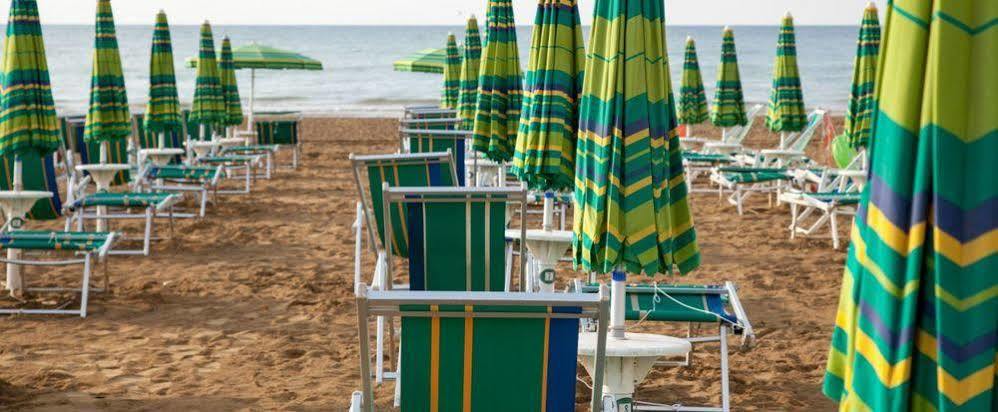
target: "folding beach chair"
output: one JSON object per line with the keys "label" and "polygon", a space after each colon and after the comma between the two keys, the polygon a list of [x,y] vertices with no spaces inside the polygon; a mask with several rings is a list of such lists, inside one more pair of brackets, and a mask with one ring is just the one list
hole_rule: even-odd
{"label": "folding beach chair", "polygon": [[252,177],[261,177],[267,179],[271,179],[274,166],[274,159],[280,149],[280,145],[273,144],[269,145],[253,144],[255,145],[243,145],[239,146],[223,147],[220,152],[221,156],[244,155],[262,156],[265,163],[264,173],[254,173]]}
{"label": "folding beach chair", "polygon": [[403,352],[398,403],[402,411],[571,411],[575,410],[579,331],[579,319],[589,319],[599,325],[593,368],[595,379],[592,391],[591,406],[594,411],[601,410],[602,378],[605,366],[606,326],[609,321],[607,291],[600,294],[535,294],[492,292],[431,292],[370,290],[362,286],[357,296],[360,349],[360,371],[362,391],[354,393],[350,411],[375,411],[370,368],[369,319],[375,316],[400,316]]}
{"label": "folding beach chair", "polygon": [[703,192],[708,190],[695,188],[694,184],[698,178],[710,172],[712,168],[722,165],[727,165],[735,162],[734,154],[743,150],[742,143],[754,126],[756,117],[762,110],[763,105],[755,105],[747,112],[748,125],[732,127],[719,142],[711,141],[704,142],[702,150],[697,152],[686,151],[682,154],[689,192]]}
{"label": "folding beach chair", "polygon": [[791,164],[815,164],[807,156],[805,151],[813,139],[819,132],[827,114],[825,110],[815,109],[807,117],[807,124],[801,132],[791,133],[783,138],[776,148],[760,150],[756,153],[743,153],[736,157],[739,163],[743,165],[758,167],[787,167]]}
{"label": "folding beach chair", "polygon": [[[840,239],[838,225],[838,216],[855,216],[860,199],[862,188],[865,184],[867,172],[863,170],[847,169],[825,169],[821,173],[816,191],[812,192],[794,190],[782,193],[779,195],[781,201],[790,205],[791,215],[790,238],[794,239],[797,235],[812,236],[827,225],[834,249],[838,249],[840,245]],[[806,172],[805,178],[815,172]]]}
{"label": "folding beach chair", "polygon": [[226,175],[222,166],[201,166],[173,165],[159,166],[148,164],[142,167],[135,185],[149,192],[178,194],[187,193],[193,193],[198,197],[199,208],[197,213],[180,213],[172,212],[172,218],[201,218],[205,217],[208,202],[214,199],[221,179]]}
{"label": "folding beach chair", "polygon": [[[686,339],[695,346],[715,342],[719,343],[721,392],[721,406],[684,406],[680,404],[663,405],[646,402],[636,402],[635,410],[667,411],[730,411],[730,405],[728,345],[729,334],[741,335],[741,348],[748,349],[754,344],[755,337],[752,326],[739,299],[736,286],[731,281],[721,285],[677,285],[651,284],[629,285],[625,288],[625,318],[632,321],[682,323],[688,324]],[[599,292],[600,286],[575,280],[572,290],[587,293]],[[656,365],[689,367],[692,363],[692,351],[681,361],[658,361]],[[693,333],[703,325],[717,325],[717,334]],[[583,329],[594,330],[596,326],[583,320]]]}
{"label": "folding beach chair", "polygon": [[422,153],[450,151],[454,157],[458,180],[458,186],[466,186],[467,171],[466,162],[468,145],[466,140],[471,138],[471,131],[451,129],[415,128],[407,128],[403,125],[399,130],[400,150],[409,153]]}
{"label": "folding beach chair", "polygon": [[457,114],[457,111],[453,109],[445,109],[438,106],[407,106],[403,108],[403,119],[441,119],[456,118]]}
{"label": "folding beach chair", "polygon": [[254,116],[254,130],[257,138],[256,145],[261,146],[276,146],[280,149],[289,148],[292,153],[292,160],[290,168],[297,169],[300,159],[302,148],[300,137],[300,127],[302,115],[296,112],[256,112]]}
{"label": "folding beach chair", "polygon": [[704,143],[702,153],[707,153],[730,154],[740,152],[743,148],[742,143],[754,126],[756,118],[765,106],[761,104],[756,104],[750,108],[746,114],[748,122],[745,126],[736,126],[723,131],[722,139],[719,141]]}
{"label": "folding beach chair", "polygon": [[215,194],[250,194],[252,190],[252,185],[255,174],[254,170],[261,167],[266,167],[264,163],[266,156],[258,154],[239,154],[233,153],[225,154],[221,154],[197,157],[195,162],[199,165],[213,167],[220,167],[224,172],[224,178],[243,181],[243,185],[241,189],[216,189]]}

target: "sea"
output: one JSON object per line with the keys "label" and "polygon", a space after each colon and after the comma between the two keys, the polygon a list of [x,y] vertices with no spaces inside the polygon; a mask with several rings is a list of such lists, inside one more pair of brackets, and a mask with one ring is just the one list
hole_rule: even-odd
{"label": "sea", "polygon": [[[252,42],[293,50],[321,61],[325,68],[321,71],[257,71],[255,110],[260,111],[300,111],[306,114],[379,117],[397,117],[404,105],[438,103],[442,78],[439,74],[394,72],[392,62],[422,49],[443,47],[448,33],[456,33],[460,43],[464,35],[464,27],[419,26],[214,26],[215,41],[220,43],[223,36],[229,36],[235,46]],[[798,58],[806,105],[843,112],[849,95],[858,26],[797,26]],[[60,115],[84,114],[88,103],[93,37],[93,26],[46,25],[43,29],[56,105]],[[778,33],[778,26],[734,26],[738,56],[746,101],[764,103],[768,98]],[[667,41],[674,91],[679,89],[685,38],[691,35],[696,41],[708,98],[712,96],[720,52],[722,27],[704,26],[667,26]],[[146,101],[152,26],[118,26],[118,38],[130,103],[135,112],[141,111]],[[184,60],[196,54],[198,47],[198,26],[172,26],[172,36],[181,102],[186,105],[191,102],[195,84],[195,72],[184,65]],[[526,69],[532,26],[517,28],[522,70]],[[250,71],[240,70],[237,75],[245,108],[249,104]],[[588,39],[588,27],[583,31]]]}

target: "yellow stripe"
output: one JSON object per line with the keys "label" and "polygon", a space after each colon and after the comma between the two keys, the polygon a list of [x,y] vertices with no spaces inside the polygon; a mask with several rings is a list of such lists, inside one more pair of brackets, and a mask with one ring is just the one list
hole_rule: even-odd
{"label": "yellow stripe", "polygon": [[902,230],[893,224],[883,213],[876,204],[870,203],[866,218],[867,226],[874,230],[884,243],[901,255],[906,257],[913,250],[923,245],[925,237],[925,230],[926,226],[924,221],[912,226],[908,232]]}
{"label": "yellow stripe", "polygon": [[[546,412],[547,379],[548,369],[549,344],[550,332],[550,326],[551,318],[546,318],[545,323],[544,341],[543,350],[543,359],[541,379],[541,397],[540,412]],[[551,307],[548,307],[548,313],[552,312]]]}
{"label": "yellow stripe", "polygon": [[[471,412],[472,367],[473,351],[473,336],[474,328],[472,316],[465,318],[464,353],[463,376],[463,412]],[[465,306],[465,312],[473,312],[473,306]]]}
{"label": "yellow stripe", "polygon": [[857,327],[854,340],[857,353],[864,357],[874,370],[880,382],[890,390],[909,381],[911,358],[907,358],[895,364],[891,364],[878,349],[873,339],[868,336],[865,332]]}
{"label": "yellow stripe", "polygon": [[[955,378],[939,365],[936,369],[937,381],[940,391],[956,405],[961,405],[984,392],[990,390],[994,383],[994,376],[997,371],[998,358],[995,362],[986,366],[963,379]],[[937,342],[935,337],[923,330],[919,330],[916,344],[918,351],[935,362],[937,362]]]}
{"label": "yellow stripe", "polygon": [[962,243],[951,235],[937,228],[934,231],[934,246],[937,251],[961,267],[965,267],[975,263],[991,255],[998,253],[998,229],[992,230],[966,243]]}
{"label": "yellow stripe", "polygon": [[908,282],[902,288],[897,285],[890,279],[886,275],[882,269],[867,255],[866,244],[855,224],[851,234],[852,242],[855,246],[855,255],[858,261],[877,281],[887,292],[902,300],[917,289],[920,283],[919,280],[915,279]]}
{"label": "yellow stripe", "polygon": [[962,299],[958,298],[938,285],[935,288],[935,292],[938,297],[956,310],[963,312],[991,299],[998,298],[998,284],[969,297]]}
{"label": "yellow stripe", "polygon": [[[440,358],[439,354],[440,338],[440,317],[433,317],[431,320],[431,335],[430,388],[430,412],[438,412],[439,408],[439,378]],[[439,306],[432,304],[431,309],[432,313],[439,311]]]}

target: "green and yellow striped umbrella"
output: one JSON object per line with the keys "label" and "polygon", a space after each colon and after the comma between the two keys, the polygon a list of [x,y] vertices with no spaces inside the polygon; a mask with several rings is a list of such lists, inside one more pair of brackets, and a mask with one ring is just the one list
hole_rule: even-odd
{"label": "green and yellow striped umbrella", "polygon": [[0,95],[0,156],[19,155],[34,152],[44,156],[57,150],[60,145],[60,130],[53,99],[42,32],[35,0],[13,0],[11,3],[3,52],[3,62]]}
{"label": "green and yellow striped umbrella", "polygon": [[221,86],[225,105],[224,118],[222,122],[223,126],[238,126],[242,124],[243,120],[243,115],[238,85],[235,73],[235,67],[230,39],[226,35],[223,39],[219,63]]}
{"label": "green and yellow striped umbrella", "polygon": [[679,124],[694,125],[702,123],[709,118],[709,114],[702,77],[698,61],[695,42],[692,37],[688,37],[686,43],[683,71],[680,93],[678,116]]}
{"label": "green and yellow striped umbrella", "polygon": [[170,30],[165,12],[160,11],[157,15],[153,38],[150,65],[150,78],[149,97],[143,121],[145,130],[153,134],[179,132],[182,128],[180,106],[177,88]]}
{"label": "green and yellow striped umbrella", "polygon": [[477,107],[478,87],[478,80],[481,57],[481,38],[476,18],[472,16],[467,23],[462,61],[460,71],[460,88],[458,101],[458,117],[462,120],[461,129],[466,130],[472,130]]}
{"label": "green and yellow striped umbrella", "polygon": [[225,116],[225,100],[222,89],[219,70],[215,55],[214,42],[210,23],[206,21],[201,27],[200,34],[200,46],[196,74],[196,83],[193,103],[189,119],[192,123],[207,126],[217,126],[223,123]]}
{"label": "green and yellow striped umbrella", "polygon": [[746,125],[748,121],[745,110],[743,92],[738,65],[734,34],[730,27],[724,27],[721,60],[718,72],[715,93],[711,115],[711,121],[714,126],[725,128]]}
{"label": "green and yellow striped umbrella", "polygon": [[443,75],[443,81],[441,99],[441,107],[448,109],[457,109],[460,87],[461,59],[456,41],[456,38],[452,32],[447,38],[446,57]]}
{"label": "green and yellow striped umbrella", "polygon": [[870,143],[871,164],[868,183],[855,219],[823,390],[846,411],[998,411],[998,230],[998,104],[998,3],[993,0],[889,1],[877,80],[875,115]]}
{"label": "green and yellow striped umbrella", "polygon": [[112,142],[129,137],[132,130],[131,117],[127,97],[110,0],[98,0],[97,8],[89,109],[85,120],[84,141],[89,142]]}
{"label": "green and yellow striped umbrella", "polygon": [[621,268],[631,273],[672,273],[674,267],[684,274],[699,266],[699,253],[688,200],[667,60],[664,26],[664,6],[662,0],[631,2],[616,0],[597,0],[580,107],[580,127],[576,163],[574,230],[574,261],[581,270],[605,273]]}
{"label": "green and yellow striped umbrella", "polygon": [[845,118],[845,134],[851,146],[855,148],[866,146],[871,130],[873,119],[875,84],[880,46],[881,32],[877,8],[872,2],[866,9],[864,13],[857,44],[857,54],[855,59],[853,80],[849,102]]}
{"label": "green and yellow striped umbrella", "polygon": [[510,0],[489,0],[487,31],[488,42],[483,50],[481,70],[479,77],[479,93],[473,131],[473,148],[485,154],[487,158],[499,162],[506,162],[512,158],[519,121],[522,101],[522,78],[520,67],[512,5]]}
{"label": "green and yellow striped umbrella", "polygon": [[533,189],[558,191],[571,188],[574,183],[574,160],[579,98],[582,91],[583,70],[585,65],[585,51],[577,0],[538,0],[523,101],[523,107],[513,161],[512,172]]}
{"label": "green and yellow striped umbrella", "polygon": [[765,123],[770,130],[777,133],[784,132],[794,132],[803,130],[807,122],[807,114],[805,110],[797,60],[795,33],[792,15],[788,12],[782,21],[778,42],[776,59],[774,65],[772,85],[767,115]]}

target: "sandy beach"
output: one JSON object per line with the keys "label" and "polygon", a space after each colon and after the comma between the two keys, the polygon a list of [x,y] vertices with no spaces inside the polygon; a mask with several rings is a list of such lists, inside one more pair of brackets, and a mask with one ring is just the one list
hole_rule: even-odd
{"label": "sandy beach", "polygon": [[[179,220],[173,239],[156,243],[151,257],[113,257],[107,268],[113,288],[109,293],[93,295],[89,317],[0,316],[0,410],[346,410],[351,392],[359,388],[357,323],[353,300],[353,235],[350,228],[354,218],[356,192],[347,161],[348,153],[385,153],[395,151],[397,122],[389,119],[308,118],[303,125],[304,157],[299,171],[280,170],[271,181],[260,181],[251,196],[224,196],[204,220]],[[695,194],[691,199],[703,260],[702,268],[682,279],[659,279],[689,283],[736,282],[758,336],[757,347],[730,355],[733,403],[735,410],[833,410],[834,404],[819,394],[839,290],[845,252],[832,250],[829,240],[788,240],[789,214],[785,208],[767,208],[765,201],[757,201],[744,217],[712,194]],[[659,402],[714,403],[719,399],[718,360],[712,346],[696,351],[693,368],[656,369],[636,394],[638,399]],[[28,282],[44,285],[65,274],[68,282],[78,279],[75,271],[28,271]],[[746,145],[756,148],[772,147],[777,137],[757,126]],[[379,409],[390,410],[392,385],[378,388]],[[823,144],[816,136],[809,151],[818,159],[825,159]],[[679,334],[679,330],[644,324],[636,329]],[[578,403],[585,404],[588,393],[580,384]],[[371,256],[364,256],[368,274],[373,267]]]}

